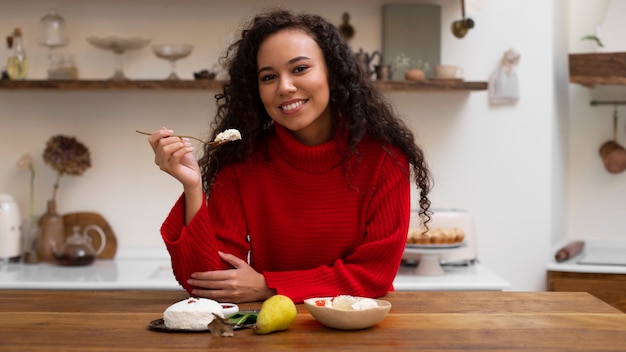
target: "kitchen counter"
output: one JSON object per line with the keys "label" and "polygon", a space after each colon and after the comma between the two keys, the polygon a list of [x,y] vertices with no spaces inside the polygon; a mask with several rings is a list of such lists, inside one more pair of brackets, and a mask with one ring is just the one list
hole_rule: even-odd
{"label": "kitchen counter", "polygon": [[474,291],[493,290],[498,291],[510,289],[511,284],[502,278],[482,264],[478,262],[467,266],[443,266],[446,275],[434,276],[413,275],[414,267],[402,265],[394,282],[394,286],[397,291],[410,291],[417,290],[421,291],[425,290],[430,291],[454,291],[465,290]]}
{"label": "kitchen counter", "polygon": [[[67,267],[49,263],[30,264],[11,263],[0,266],[0,289],[37,289],[60,290],[183,290],[174,278],[167,252],[159,249],[119,250],[114,260],[96,260],[91,266]],[[453,267],[445,267],[446,274],[441,276],[418,276],[412,273],[416,269],[409,266],[402,266],[394,282],[397,291],[448,290],[504,290],[510,288],[510,284],[481,264],[477,263],[469,266]]]}
{"label": "kitchen counter", "polygon": [[[303,350],[326,351],[350,350],[397,351],[505,351],[623,351],[626,344],[626,315],[587,293],[551,292],[393,292],[383,297],[392,304],[391,312],[380,322],[371,328],[353,331],[344,331],[326,328],[317,322],[306,310],[302,304],[297,304],[297,315],[292,325],[285,331],[264,335],[257,335],[250,329],[236,330],[233,337],[219,337],[206,333],[167,333],[148,329],[149,322],[162,317],[162,312],[171,304],[185,298],[183,292],[169,291],[64,291],[0,290],[0,338],[3,350],[14,351],[184,351],[266,351]],[[240,309],[259,309],[261,302],[239,304]]]}
{"label": "kitchen counter", "polygon": [[[626,241],[593,239],[591,240],[585,240],[585,246],[582,252],[578,255],[560,263],[556,262],[552,256],[546,268],[550,271],[590,273],[607,274],[626,274]],[[568,242],[562,242],[553,248],[553,254]]]}

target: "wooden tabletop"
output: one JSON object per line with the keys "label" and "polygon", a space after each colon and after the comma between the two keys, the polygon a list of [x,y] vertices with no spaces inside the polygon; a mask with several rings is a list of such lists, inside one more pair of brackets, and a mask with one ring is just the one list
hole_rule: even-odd
{"label": "wooden tabletop", "polygon": [[[626,347],[626,314],[586,293],[552,292],[395,292],[383,297],[392,303],[392,310],[384,320],[372,328],[356,331],[340,331],[323,327],[308,313],[303,305],[298,305],[298,315],[293,325],[286,331],[265,335],[256,335],[249,329],[235,331],[234,337],[216,337],[208,333],[168,333],[149,330],[147,326],[150,321],[161,318],[163,310],[169,305],[187,297],[183,291],[72,291],[0,290],[0,343],[2,351],[207,351],[211,350],[246,351],[300,350],[417,351],[433,350],[582,351],[624,351]],[[243,309],[260,308],[260,303],[239,305]]]}

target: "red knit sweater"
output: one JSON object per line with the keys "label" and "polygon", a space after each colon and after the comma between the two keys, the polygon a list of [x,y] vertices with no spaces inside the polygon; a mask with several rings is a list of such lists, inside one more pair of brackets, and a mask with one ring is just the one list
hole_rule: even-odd
{"label": "red knit sweater", "polygon": [[393,289],[393,281],[397,272],[406,241],[410,209],[410,180],[407,159],[397,148],[391,148],[393,156],[383,150],[379,142],[365,140],[358,145],[362,159],[352,170],[349,184],[341,164],[345,141],[337,137],[322,145],[306,146],[299,143],[284,127],[276,125],[274,134],[268,139],[267,147],[254,153],[249,162],[227,166],[219,173],[209,198],[189,224],[185,227],[184,196],[179,199],[162,225],[161,233],[172,260],[173,271],[180,284],[188,291],[194,289],[186,283],[191,273],[228,268],[228,264],[220,259],[217,252],[222,251],[247,259],[253,268],[264,275],[269,287],[299,303],[307,298],[343,294],[373,297],[381,296]]}

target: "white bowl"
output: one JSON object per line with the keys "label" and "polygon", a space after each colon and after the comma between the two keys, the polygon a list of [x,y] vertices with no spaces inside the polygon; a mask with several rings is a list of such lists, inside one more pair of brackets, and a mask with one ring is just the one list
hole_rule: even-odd
{"label": "white bowl", "polygon": [[391,303],[384,300],[375,299],[378,306],[376,307],[359,310],[336,308],[319,305],[315,302],[330,300],[334,297],[320,297],[318,298],[311,298],[304,300],[305,307],[315,319],[325,326],[336,329],[345,330],[355,330],[368,328],[375,325],[385,318],[391,307]]}

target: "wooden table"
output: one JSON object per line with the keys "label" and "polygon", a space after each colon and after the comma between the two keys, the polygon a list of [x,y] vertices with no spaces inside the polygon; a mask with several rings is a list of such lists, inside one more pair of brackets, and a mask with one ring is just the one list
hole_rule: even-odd
{"label": "wooden table", "polygon": [[[323,327],[309,315],[304,306],[298,304],[298,315],[295,322],[287,331],[265,335],[256,335],[250,330],[237,330],[234,337],[215,337],[208,333],[166,333],[149,330],[147,326],[150,321],[159,318],[167,306],[186,297],[182,291],[66,291],[0,290],[0,351],[210,351],[214,350],[243,351],[306,350],[404,351],[446,350],[593,351],[626,351],[626,315],[587,293],[547,292],[394,292],[385,297],[394,305],[388,316],[375,327],[358,331],[339,331]],[[259,308],[260,303],[240,305],[242,309]]]}

